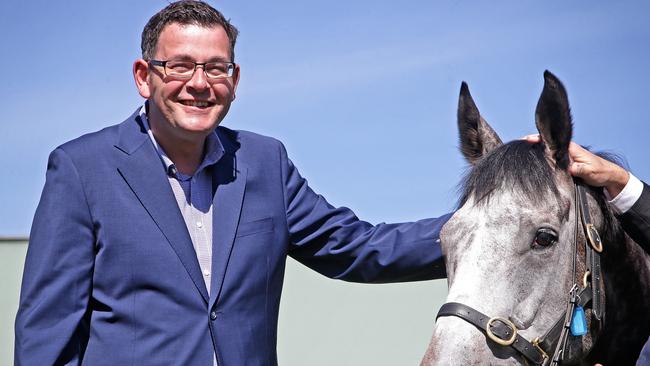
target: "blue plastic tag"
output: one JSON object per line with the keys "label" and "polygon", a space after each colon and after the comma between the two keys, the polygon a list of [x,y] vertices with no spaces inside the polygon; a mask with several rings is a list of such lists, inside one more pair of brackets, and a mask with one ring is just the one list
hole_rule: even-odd
{"label": "blue plastic tag", "polygon": [[577,306],[574,310],[570,326],[570,331],[573,336],[584,336],[587,332],[587,327],[586,318],[584,310],[581,306]]}

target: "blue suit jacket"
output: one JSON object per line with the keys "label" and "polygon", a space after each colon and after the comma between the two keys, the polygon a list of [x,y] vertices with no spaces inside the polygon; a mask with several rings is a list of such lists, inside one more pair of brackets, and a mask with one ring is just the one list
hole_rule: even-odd
{"label": "blue suit jacket", "polygon": [[49,158],[46,182],[32,227],[16,324],[15,364],[32,365],[75,364],[98,365],[211,365],[214,350],[220,366],[263,365],[277,364],[276,345],[278,311],[287,254],[326,276],[352,281],[369,282],[407,281],[444,277],[445,270],[437,237],[448,216],[411,223],[371,225],[358,219],[348,208],[334,208],[310,189],[286,155],[279,141],[251,133],[218,128],[217,133],[226,151],[214,169],[213,250],[211,297],[207,293],[193,247],[161,162],[136,113],[122,123],[68,142],[55,150]]}

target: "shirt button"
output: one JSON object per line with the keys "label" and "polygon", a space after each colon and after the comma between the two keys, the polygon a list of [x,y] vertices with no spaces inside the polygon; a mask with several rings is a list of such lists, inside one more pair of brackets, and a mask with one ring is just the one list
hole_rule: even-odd
{"label": "shirt button", "polygon": [[210,276],[211,272],[210,274],[210,271],[206,270],[205,269],[203,273],[206,277]]}
{"label": "shirt button", "polygon": [[198,221],[199,222],[196,222],[197,227],[200,228],[203,226],[202,222]]}
{"label": "shirt button", "polygon": [[216,320],[217,316],[217,315],[216,311],[212,311],[210,314],[210,319],[212,320]]}

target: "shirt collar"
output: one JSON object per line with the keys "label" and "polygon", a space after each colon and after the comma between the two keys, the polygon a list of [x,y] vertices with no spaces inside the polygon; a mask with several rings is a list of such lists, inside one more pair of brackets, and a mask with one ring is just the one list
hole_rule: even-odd
{"label": "shirt collar", "polygon": [[[149,124],[147,114],[147,102],[145,102],[141,108],[139,114],[145,129],[157,152],[168,175],[184,180],[191,178],[184,175],[177,170],[174,163],[168,156],[162,147],[158,143],[154,136]],[[205,153],[201,163],[195,172],[195,175],[204,169],[218,162],[224,154],[224,148],[215,130],[206,137],[205,146]]]}

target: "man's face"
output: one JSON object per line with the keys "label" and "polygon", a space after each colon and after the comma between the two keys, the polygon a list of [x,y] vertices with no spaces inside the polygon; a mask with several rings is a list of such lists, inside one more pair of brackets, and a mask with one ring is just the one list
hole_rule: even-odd
{"label": "man's face", "polygon": [[[165,76],[163,67],[147,65],[144,60],[138,60],[133,67],[140,94],[149,100],[149,120],[153,130],[158,136],[169,141],[198,141],[206,136],[220,123],[227,113],[234,97],[239,75],[238,65],[232,78],[208,79],[200,66],[197,68],[192,78],[183,80]],[[219,26],[208,28],[197,25],[181,25],[173,23],[164,27],[159,38],[154,59],[163,61],[172,60],[186,60],[199,63],[216,61],[231,62],[230,42],[223,28]]]}

